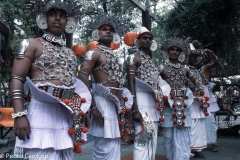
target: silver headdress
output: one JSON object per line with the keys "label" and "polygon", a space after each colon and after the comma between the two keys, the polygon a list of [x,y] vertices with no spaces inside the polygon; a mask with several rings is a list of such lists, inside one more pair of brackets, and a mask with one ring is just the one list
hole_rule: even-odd
{"label": "silver headdress", "polygon": [[[143,26],[139,28],[137,32],[137,36],[134,40],[134,45],[135,43],[136,48],[140,48],[139,44],[139,40],[138,40],[140,36],[144,34],[148,34],[152,36],[153,38],[153,34],[145,27]],[[158,47],[158,45],[156,41],[154,40],[152,40],[152,43],[150,49],[151,51],[155,51]]]}
{"label": "silver headdress", "polygon": [[114,34],[113,41],[115,44],[120,43],[120,36],[124,35],[123,34],[123,30],[122,25],[119,19],[113,15],[105,14],[106,13],[101,13],[97,15],[97,16],[94,20],[89,26],[90,30],[92,30],[92,37],[94,41],[98,41],[99,39],[99,27],[105,24],[110,25],[113,27],[115,33]]}
{"label": "silver headdress", "polygon": [[27,4],[26,9],[32,16],[36,16],[36,21],[39,28],[43,29],[47,29],[46,14],[50,9],[54,8],[63,10],[67,13],[68,17],[68,18],[65,30],[68,33],[72,33],[75,31],[76,23],[75,19],[80,19],[80,17],[82,14],[81,10],[80,9],[82,6],[79,2],[78,0],[36,0],[34,1],[32,0]]}
{"label": "silver headdress", "polygon": [[168,52],[168,49],[174,46],[180,48],[182,51],[183,52],[186,54],[188,53],[188,44],[185,42],[186,41],[180,38],[174,37],[175,38],[170,38],[164,41],[161,45],[161,50],[166,51],[164,52]]}
{"label": "silver headdress", "polygon": [[121,37],[123,34],[123,30],[122,25],[120,21],[116,16],[103,13],[100,13],[95,19],[93,23],[91,23],[90,27],[92,28],[89,28],[93,30],[95,29],[99,29],[99,27],[105,24],[111,25],[114,28],[115,32],[116,33],[120,35]]}
{"label": "silver headdress", "polygon": [[181,49],[182,50],[179,57],[178,56],[178,60],[181,64],[182,63],[185,61],[187,55],[189,54],[188,49],[188,43],[184,40],[180,38],[174,37],[175,38],[170,38],[164,41],[161,45],[161,50],[163,50],[165,52],[164,55],[165,58],[168,59],[168,49],[172,47],[177,47]]}

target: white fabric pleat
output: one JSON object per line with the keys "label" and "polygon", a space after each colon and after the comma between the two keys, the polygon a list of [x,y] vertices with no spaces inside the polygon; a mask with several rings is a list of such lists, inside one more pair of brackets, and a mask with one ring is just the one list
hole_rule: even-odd
{"label": "white fabric pleat", "polygon": [[170,160],[188,160],[190,157],[190,127],[184,127],[181,129],[180,130],[175,127],[164,127],[164,135],[163,140],[167,158]]}
{"label": "white fabric pleat", "polygon": [[[204,111],[201,107],[200,109],[200,101],[198,99],[194,99],[194,101],[192,105],[190,106],[191,116],[192,119],[205,118],[206,118],[205,113],[204,115]],[[211,114],[208,110],[209,116],[211,115]]]}
{"label": "white fabric pleat", "polygon": [[154,100],[154,94],[152,93],[148,93],[137,91],[136,94],[137,99],[136,97],[138,108],[138,109],[145,112],[151,117],[153,121],[158,121],[160,116],[160,112],[156,110],[156,104]]}
{"label": "white fabric pleat", "polygon": [[192,119],[192,123],[190,136],[191,140],[191,149],[196,149],[200,150],[206,148],[207,146],[207,141],[206,124],[206,118],[200,118],[198,119]]}
{"label": "white fabric pleat", "polygon": [[216,84],[211,82],[209,82],[209,96],[210,100],[209,98],[209,103],[216,102],[217,100],[215,96],[212,91],[212,90]]}
{"label": "white fabric pleat", "polygon": [[94,137],[94,147],[93,156],[93,160],[120,160],[120,138],[114,138],[112,139],[108,138]]}
{"label": "white fabric pleat", "polygon": [[97,107],[101,113],[103,118],[104,118],[104,126],[100,126],[95,120],[93,116],[91,118],[91,125],[88,133],[93,136],[99,137],[110,138],[116,138],[120,137],[119,127],[118,122],[118,109],[115,103],[114,102],[109,100],[104,97],[98,96],[97,93],[94,97],[95,102]]}
{"label": "white fabric pleat", "polygon": [[214,113],[212,113],[211,116],[206,117],[206,125],[207,139],[207,143],[210,144],[216,144],[217,142],[217,128],[218,130],[217,124],[214,117]]}
{"label": "white fabric pleat", "polygon": [[72,114],[66,109],[68,108],[62,107],[60,103],[40,102],[32,97],[31,102],[31,103],[28,104],[27,108],[28,112],[27,117],[28,118],[30,123],[31,129],[30,139],[28,139],[24,141],[17,138],[15,146],[17,147],[24,148],[39,148],[41,149],[52,148],[56,150],[60,150],[69,148],[73,148],[73,142],[72,138],[68,133],[68,129],[73,126],[73,121]]}

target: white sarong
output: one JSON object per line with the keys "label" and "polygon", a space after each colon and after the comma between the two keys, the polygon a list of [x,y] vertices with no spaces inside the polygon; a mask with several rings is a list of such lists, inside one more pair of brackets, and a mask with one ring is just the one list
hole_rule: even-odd
{"label": "white sarong", "polygon": [[206,123],[206,119],[204,118],[199,118],[197,119],[192,119],[192,124],[190,136],[191,140],[191,149],[194,150],[200,150],[206,148],[207,146]]}
{"label": "white sarong", "polygon": [[[139,144],[138,141],[137,141],[140,135],[136,136],[135,138],[134,145],[133,156],[133,160],[155,160],[156,149],[157,145],[158,125],[158,122],[155,121],[154,123],[155,127],[154,132],[150,140],[148,141],[144,144]],[[142,129],[142,125],[140,123],[136,122],[134,123],[135,127],[135,132],[136,134],[140,132]]]}
{"label": "white sarong", "polygon": [[120,160],[120,138],[115,138],[109,139],[111,138],[94,137],[94,147],[93,160]]}
{"label": "white sarong", "polygon": [[214,117],[214,113],[213,112],[210,116],[206,117],[206,125],[207,139],[207,143],[210,144],[216,144],[217,142],[217,130],[218,128]]}
{"label": "white sarong", "polygon": [[190,127],[182,127],[181,129],[177,129],[177,127],[164,127],[164,135],[163,140],[167,158],[170,160],[189,160],[190,156]]}

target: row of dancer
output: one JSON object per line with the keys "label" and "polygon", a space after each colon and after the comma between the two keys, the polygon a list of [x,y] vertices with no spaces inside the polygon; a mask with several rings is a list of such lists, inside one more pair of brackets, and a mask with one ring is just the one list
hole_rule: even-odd
{"label": "row of dancer", "polygon": [[[128,78],[128,89],[123,87],[124,81],[121,63],[110,47],[111,42],[118,42],[122,29],[116,17],[108,15],[100,15],[94,24],[93,39],[99,41],[99,46],[95,49],[88,51],[81,65],[81,69],[77,78],[75,77],[76,69],[76,59],[72,51],[64,46],[65,42],[61,37],[64,30],[71,33],[73,28],[71,21],[77,15],[78,4],[61,5],[63,1],[48,1],[31,2],[30,6],[34,12],[38,14],[36,20],[38,27],[45,30],[42,37],[23,40],[20,44],[11,75],[10,88],[10,98],[15,112],[14,132],[17,137],[14,151],[16,155],[23,155],[27,154],[29,159],[73,159],[73,151],[77,153],[81,152],[80,142],[84,142],[86,138],[87,127],[91,124],[88,133],[94,137],[94,150],[93,159],[120,159],[120,138],[122,133],[119,128],[119,114],[122,110],[126,111],[131,108],[136,133],[141,133],[136,136],[134,142],[134,159],[154,159],[156,151],[158,123],[160,119],[164,128],[164,142],[167,156],[169,160],[180,159],[189,159],[192,140],[190,140],[192,131],[191,106],[194,98],[199,96],[201,84],[189,67],[181,64],[188,52],[188,45],[184,40],[177,38],[171,38],[162,43],[162,48],[168,57],[169,61],[160,74],[150,55],[150,49],[152,45],[153,34],[142,26],[134,43],[139,51],[129,56],[127,68]],[[186,79],[190,79],[194,86],[191,93],[186,84]],[[89,77],[91,73],[94,83],[90,84]],[[24,104],[25,100],[26,94],[28,102]],[[91,116],[89,122],[87,111]],[[142,130],[143,126],[146,130]]]}

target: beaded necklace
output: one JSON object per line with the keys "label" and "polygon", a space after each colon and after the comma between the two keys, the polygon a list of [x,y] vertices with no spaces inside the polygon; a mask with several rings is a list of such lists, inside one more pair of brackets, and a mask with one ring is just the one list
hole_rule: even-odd
{"label": "beaded necklace", "polygon": [[42,37],[49,42],[54,43],[55,43],[61,46],[65,46],[65,41],[60,37],[58,37],[48,32],[45,32]]}
{"label": "beaded necklace", "polygon": [[[57,37],[53,35],[48,33],[44,33],[43,38],[45,37],[48,42],[43,41],[39,39],[41,42],[43,46],[43,52],[40,57],[35,60],[32,64],[32,66],[34,66],[42,70],[42,77],[40,78],[36,78],[30,79],[33,81],[55,80],[57,80],[61,81],[66,86],[72,85],[75,79],[75,76],[77,69],[76,57],[75,56],[71,49],[61,45],[61,40]],[[52,44],[53,42],[58,44],[59,45],[54,45]]]}
{"label": "beaded necklace", "polygon": [[186,76],[184,70],[181,66],[181,63],[176,63],[168,62],[166,66],[165,66],[167,69],[168,74],[167,75],[167,80],[166,78],[167,83],[171,86],[171,88],[175,89],[179,89],[184,87],[185,86],[185,82]]}
{"label": "beaded necklace", "polygon": [[106,56],[106,60],[97,68],[93,70],[95,70],[99,69],[108,74],[109,75],[108,78],[101,84],[104,84],[108,82],[118,82],[120,87],[122,87],[124,83],[123,73],[123,69],[122,64],[119,58],[115,56],[112,49],[108,47],[100,45],[99,44],[98,48],[101,52],[102,53]]}
{"label": "beaded necklace", "polygon": [[150,57],[150,56],[145,54],[143,51],[139,50],[139,53],[141,57],[142,63],[140,67],[135,71],[138,72],[141,74],[141,80],[142,80],[147,83],[148,83],[155,89],[157,86],[158,82],[159,72],[153,61]]}

